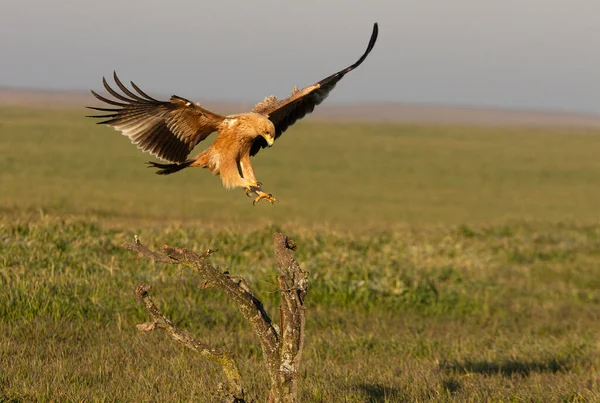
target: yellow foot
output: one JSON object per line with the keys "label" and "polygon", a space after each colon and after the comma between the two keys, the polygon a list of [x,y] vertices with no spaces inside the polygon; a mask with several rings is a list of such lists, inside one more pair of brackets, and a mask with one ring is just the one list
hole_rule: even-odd
{"label": "yellow foot", "polygon": [[253,202],[253,205],[264,199],[265,200],[272,204],[277,201],[271,194],[266,193],[262,191],[260,182],[255,185],[250,185],[244,188],[247,196],[250,197],[250,194],[253,193],[257,195]]}
{"label": "yellow foot", "polygon": [[274,197],[270,194],[265,193],[259,190],[255,192],[258,196],[254,199],[253,204],[254,205],[259,202],[259,201],[264,199],[265,200],[272,204],[277,201]]}
{"label": "yellow foot", "polygon": [[262,183],[260,182],[256,182],[256,183],[251,185],[247,185],[244,189],[247,196],[250,197],[251,193],[257,193],[257,189],[258,191],[262,191],[262,187],[261,189]]}

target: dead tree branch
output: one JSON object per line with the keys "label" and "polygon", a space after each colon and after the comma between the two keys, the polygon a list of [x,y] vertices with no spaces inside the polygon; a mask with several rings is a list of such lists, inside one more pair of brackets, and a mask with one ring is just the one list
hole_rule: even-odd
{"label": "dead tree branch", "polygon": [[[302,270],[290,252],[296,249],[295,243],[288,237],[278,232],[274,236],[274,248],[276,265],[280,273],[278,280],[281,293],[280,318],[281,337],[282,341],[280,351],[279,368],[277,372],[278,380],[276,386],[280,389],[279,396],[297,396],[297,391],[299,376],[299,365],[304,344],[305,313],[304,300],[308,287],[308,273]],[[272,401],[278,401],[274,397]]]}
{"label": "dead tree branch", "polygon": [[240,373],[236,363],[231,353],[225,350],[213,348],[202,342],[196,339],[189,333],[180,329],[169,319],[165,317],[149,296],[148,294],[152,286],[145,284],[141,284],[136,289],[136,295],[143,304],[150,315],[152,321],[137,325],[138,330],[145,332],[150,332],[157,328],[166,330],[172,339],[182,344],[186,347],[198,353],[202,356],[219,364],[222,368],[229,385],[229,389],[226,393],[228,400],[235,402],[244,402],[244,392]]}
{"label": "dead tree branch", "polygon": [[122,246],[123,248],[127,249],[144,254],[146,256],[157,262],[175,264],[179,262],[173,260],[166,256],[158,253],[149,249],[141,243],[137,235],[134,235],[134,243],[123,243]]}
{"label": "dead tree branch", "polygon": [[[268,402],[296,402],[300,361],[304,343],[304,331],[305,321],[304,300],[308,285],[308,274],[302,270],[289,251],[297,248],[292,240],[283,234],[277,233],[274,237],[275,260],[279,273],[278,280],[281,294],[280,317],[280,326],[273,324],[262,303],[243,278],[220,272],[205,259],[215,250],[209,250],[202,255],[190,250],[164,245],[161,254],[144,247],[136,236],[133,243],[125,243],[123,247],[143,254],[158,262],[186,265],[196,271],[207,285],[218,288],[233,299],[244,317],[248,320],[260,341],[267,367],[271,380],[271,389]],[[217,362],[222,366],[229,384],[229,396],[234,401],[243,402],[244,393],[239,370],[228,352],[210,347],[197,340],[188,333],[177,328],[169,319],[164,316],[148,296],[150,286],[143,284],[136,289],[136,294],[144,304],[151,317],[152,321],[137,326],[140,331],[150,331],[156,328],[165,329],[173,339],[198,352],[203,356]]]}

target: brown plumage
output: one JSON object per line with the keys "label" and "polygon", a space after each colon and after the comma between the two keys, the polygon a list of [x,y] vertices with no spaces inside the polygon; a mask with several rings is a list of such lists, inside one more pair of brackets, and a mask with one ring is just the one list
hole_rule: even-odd
{"label": "brown plumage", "polygon": [[[160,101],[149,96],[131,81],[133,91],[126,87],[114,73],[114,81],[123,94],[115,91],[103,77],[104,87],[114,99],[104,97],[92,91],[96,98],[114,107],[109,108],[87,107],[106,113],[90,117],[104,119],[97,124],[106,124],[128,136],[139,148],[171,163],[149,162],[150,167],[160,168],[156,174],[167,175],[188,167],[203,167],[220,176],[226,188],[243,187],[248,195],[252,193],[257,194],[254,203],[264,199],[272,203],[276,200],[269,194],[262,191],[261,184],[256,180],[250,161],[250,156],[254,156],[263,148],[272,146],[274,141],[289,127],[309,113],[326,98],[343,76],[360,65],[371,51],[378,36],[378,26],[375,22],[367,50],[354,64],[302,90],[294,89],[290,97],[280,100],[272,96],[257,104],[250,113],[221,116],[183,98],[173,95],[169,101]],[[191,159],[187,158],[192,149],[214,131],[219,133],[210,147]]]}

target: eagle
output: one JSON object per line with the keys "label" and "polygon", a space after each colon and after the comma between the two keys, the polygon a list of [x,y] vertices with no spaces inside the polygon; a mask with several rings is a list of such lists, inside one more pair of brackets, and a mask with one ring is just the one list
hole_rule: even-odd
{"label": "eagle", "polygon": [[[96,123],[108,125],[126,136],[139,148],[169,163],[147,162],[149,168],[158,168],[157,175],[168,175],[189,167],[207,167],[214,175],[219,175],[225,188],[244,188],[247,196],[255,195],[253,205],[262,200],[273,203],[277,200],[270,194],[263,191],[261,183],[256,179],[250,160],[263,148],[270,147],[291,125],[313,111],[329,94],[344,76],[362,64],[375,45],[378,34],[378,24],[374,23],[372,32],[366,51],[354,64],[300,90],[296,86],[288,98],[281,100],[272,95],[255,105],[251,112],[222,116],[184,98],[174,95],[167,101],[160,101],[148,95],[131,81],[131,89],[124,85],[115,72],[113,78],[121,93],[112,88],[103,76],[103,86],[113,98],[109,99],[92,90],[93,96],[112,107],[86,107],[102,113],[88,117],[103,119]],[[219,132],[212,145],[192,158],[187,158],[193,148],[215,131]]]}

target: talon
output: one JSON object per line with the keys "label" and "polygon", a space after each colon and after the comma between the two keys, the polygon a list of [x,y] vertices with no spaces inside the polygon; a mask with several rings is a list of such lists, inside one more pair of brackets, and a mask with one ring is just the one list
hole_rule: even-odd
{"label": "talon", "polygon": [[257,185],[249,185],[244,188],[246,189],[244,189],[247,196],[247,197],[251,197],[250,193],[260,194],[257,192],[261,190],[260,183],[255,184]]}
{"label": "talon", "polygon": [[264,199],[265,200],[272,204],[276,202],[277,200],[271,195],[273,194],[268,194],[261,191],[258,191],[256,192],[258,196],[254,199],[253,204],[254,205],[260,201]]}
{"label": "talon", "polygon": [[248,197],[252,197],[249,195],[254,192],[257,196],[253,201],[253,205],[264,199],[265,200],[272,204],[277,201],[271,194],[265,193],[262,189],[262,185],[259,181],[254,184],[247,185],[244,189]]}

